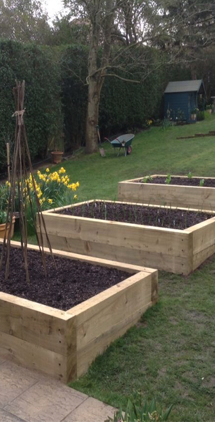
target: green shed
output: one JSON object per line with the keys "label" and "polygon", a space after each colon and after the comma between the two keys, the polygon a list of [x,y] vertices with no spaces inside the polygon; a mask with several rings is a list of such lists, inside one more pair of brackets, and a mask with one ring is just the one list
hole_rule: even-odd
{"label": "green shed", "polygon": [[195,121],[191,116],[196,108],[199,108],[199,104],[204,105],[205,101],[205,89],[204,85],[203,80],[191,80],[187,81],[169,82],[166,88],[165,93],[165,117],[171,117],[174,121],[179,120],[184,120],[188,122]]}

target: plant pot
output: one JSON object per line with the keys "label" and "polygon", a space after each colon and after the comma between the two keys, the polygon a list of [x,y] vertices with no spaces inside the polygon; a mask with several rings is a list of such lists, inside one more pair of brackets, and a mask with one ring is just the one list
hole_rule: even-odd
{"label": "plant pot", "polygon": [[61,163],[62,159],[63,153],[62,151],[55,151],[51,152],[52,157],[52,161],[54,164],[58,164]]}
{"label": "plant pot", "polygon": [[196,120],[197,116],[196,114],[191,114],[191,120],[194,121]]}
{"label": "plant pot", "polygon": [[[9,232],[10,226],[8,223],[6,228],[6,223],[3,224],[0,224],[0,239],[4,239],[5,235],[5,231],[6,233],[6,239],[8,239],[9,237]],[[15,221],[15,217],[13,217],[12,222],[11,230],[10,234],[10,238],[11,238],[13,237],[14,233],[14,227]]]}

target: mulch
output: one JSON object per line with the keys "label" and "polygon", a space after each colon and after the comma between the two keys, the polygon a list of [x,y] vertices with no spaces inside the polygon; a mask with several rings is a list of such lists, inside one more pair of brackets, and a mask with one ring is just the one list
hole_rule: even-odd
{"label": "mulch", "polygon": [[184,230],[185,229],[212,218],[211,214],[207,213],[179,210],[181,209],[173,209],[169,207],[162,208],[156,207],[149,207],[138,205],[120,203],[96,201],[94,202],[90,202],[79,206],[67,208],[59,212],[59,214],[68,215],[98,219],[112,221],[159,227],[160,227]]}
{"label": "mulch", "polygon": [[[30,275],[30,283],[27,282],[22,253],[21,249],[11,248],[10,257],[10,275],[8,280],[5,280],[5,274],[3,270],[0,273],[0,291],[62,310],[66,311],[74,306],[119,283],[132,275],[119,270],[69,259],[49,256],[46,257],[47,277],[46,277],[40,254],[35,251],[28,251],[28,263]],[[2,250],[0,247],[0,254]]]}
{"label": "mulch", "polygon": [[[203,187],[215,187],[215,179],[207,179],[201,178],[203,179],[195,178],[196,177],[189,178],[171,177],[171,180],[170,185],[174,185],[193,186],[200,186],[200,180],[204,179],[204,183]],[[153,177],[153,179],[151,180],[147,180],[147,184],[153,183],[158,184],[166,184],[166,178],[168,177]],[[136,183],[144,183],[143,179],[138,181],[134,182]]]}

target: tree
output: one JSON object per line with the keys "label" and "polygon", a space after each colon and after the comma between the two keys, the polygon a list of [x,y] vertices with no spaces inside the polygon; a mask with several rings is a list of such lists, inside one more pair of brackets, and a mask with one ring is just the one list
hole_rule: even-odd
{"label": "tree", "polygon": [[34,41],[41,44],[45,44],[51,32],[51,29],[48,23],[48,15],[43,12],[42,6],[40,0],[0,0],[0,37],[3,38],[23,42],[30,42]]}
{"label": "tree", "polygon": [[[129,82],[137,83],[141,81],[141,76],[133,78],[133,71],[131,67],[135,68],[135,60],[144,67],[147,67],[147,59],[143,46],[153,46],[159,51],[167,51],[169,63],[172,63],[181,58],[183,53],[191,48],[192,39],[195,40],[194,45],[204,46],[213,41],[214,21],[214,2],[205,0],[149,0],[142,1],[137,0],[64,0],[65,6],[70,6],[71,15],[90,23],[88,70],[87,82],[88,86],[88,103],[86,125],[86,152],[91,153],[97,150],[98,144],[96,126],[98,125],[100,96],[105,77],[115,76]],[[113,51],[112,45],[118,46]],[[123,72],[123,76],[120,76],[119,71]]]}
{"label": "tree", "polygon": [[57,16],[53,22],[53,28],[52,35],[49,41],[51,45],[77,44],[86,45],[89,41],[90,26],[88,20],[87,22],[81,21],[83,20],[75,19],[71,20],[71,13],[63,16]]}

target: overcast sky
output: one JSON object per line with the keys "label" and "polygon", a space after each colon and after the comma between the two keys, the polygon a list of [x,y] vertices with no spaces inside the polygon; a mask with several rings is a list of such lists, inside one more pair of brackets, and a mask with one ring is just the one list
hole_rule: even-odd
{"label": "overcast sky", "polygon": [[57,14],[63,11],[63,1],[61,0],[41,0],[41,2],[47,10],[50,17],[52,18]]}

